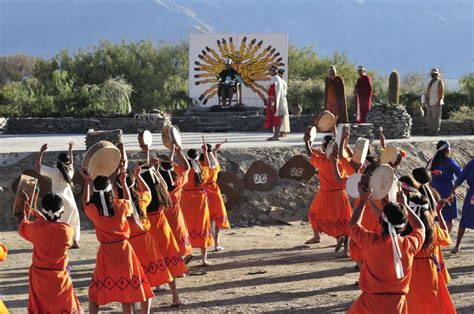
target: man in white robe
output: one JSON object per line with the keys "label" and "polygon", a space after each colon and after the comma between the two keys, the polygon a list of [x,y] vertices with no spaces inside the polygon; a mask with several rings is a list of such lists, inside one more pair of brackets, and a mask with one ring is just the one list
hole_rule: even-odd
{"label": "man in white robe", "polygon": [[433,68],[430,73],[432,78],[427,88],[426,97],[426,102],[427,116],[428,128],[430,135],[438,135],[440,130],[442,111],[442,106],[444,103],[444,83],[439,77],[439,71],[437,68]]}

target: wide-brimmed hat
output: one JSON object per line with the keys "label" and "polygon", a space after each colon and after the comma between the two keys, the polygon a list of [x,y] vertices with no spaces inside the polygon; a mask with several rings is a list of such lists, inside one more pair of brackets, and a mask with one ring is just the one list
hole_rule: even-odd
{"label": "wide-brimmed hat", "polygon": [[430,72],[432,74],[439,74],[440,72],[438,68],[432,68]]}
{"label": "wide-brimmed hat", "polygon": [[349,197],[354,198],[358,198],[359,196],[359,194],[358,185],[362,177],[362,174],[358,173],[355,173],[348,178],[346,182],[346,192]]}
{"label": "wide-brimmed hat", "polygon": [[336,119],[334,113],[333,115],[330,111],[324,110],[326,111],[323,111],[319,119],[317,127],[318,127],[318,129],[324,132],[325,131],[329,131],[336,123]]}
{"label": "wide-brimmed hat", "polygon": [[370,178],[370,187],[372,190],[372,198],[379,200],[385,197],[389,192],[393,184],[396,179],[393,172],[393,168],[388,165],[384,164],[376,168],[372,174]]}
{"label": "wide-brimmed hat", "polygon": [[385,148],[383,150],[380,156],[380,163],[383,164],[387,164],[392,163],[392,164],[396,162],[398,157],[398,148],[392,144],[387,144]]}

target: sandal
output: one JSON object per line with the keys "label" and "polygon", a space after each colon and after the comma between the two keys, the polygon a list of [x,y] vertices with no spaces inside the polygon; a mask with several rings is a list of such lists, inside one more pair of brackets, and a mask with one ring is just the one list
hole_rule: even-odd
{"label": "sandal", "polygon": [[187,265],[194,257],[193,255],[189,255],[185,257],[184,260],[185,265]]}
{"label": "sandal", "polygon": [[178,301],[174,301],[174,302],[170,304],[170,308],[171,307],[177,308],[180,307],[184,305],[179,299]]}
{"label": "sandal", "polygon": [[218,252],[224,250],[224,247],[220,246],[216,246],[214,249],[215,252]]}
{"label": "sandal", "polygon": [[320,239],[321,238],[316,238],[314,237],[310,239],[305,242],[304,244],[317,244],[321,242]]}

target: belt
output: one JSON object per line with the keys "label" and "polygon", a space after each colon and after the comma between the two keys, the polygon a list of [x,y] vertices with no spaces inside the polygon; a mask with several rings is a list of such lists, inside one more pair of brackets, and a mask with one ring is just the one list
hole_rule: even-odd
{"label": "belt", "polygon": [[120,240],[113,241],[107,242],[100,242],[100,244],[113,244],[123,242],[129,240],[127,239],[122,239]]}
{"label": "belt", "polygon": [[41,267],[34,265],[32,265],[30,266],[41,270],[57,271],[66,271],[66,268],[49,268]]}
{"label": "belt", "polygon": [[130,237],[129,239],[131,239],[144,235],[148,233],[148,231],[147,231],[140,233]]}
{"label": "belt", "polygon": [[183,190],[187,192],[190,191],[200,191],[204,192],[206,191],[202,188],[198,188],[196,189],[185,189]]}

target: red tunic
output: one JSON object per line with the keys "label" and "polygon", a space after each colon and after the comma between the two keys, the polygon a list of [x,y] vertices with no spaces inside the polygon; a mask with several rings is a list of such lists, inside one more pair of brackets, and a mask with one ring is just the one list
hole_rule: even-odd
{"label": "red tunic", "polygon": [[270,129],[281,125],[281,120],[279,116],[275,116],[276,112],[276,109],[274,105],[276,92],[275,91],[275,84],[271,84],[268,91],[267,107],[266,110],[265,128]]}
{"label": "red tunic", "polygon": [[372,89],[372,82],[369,76],[364,74],[358,79],[355,87],[356,91],[357,119],[357,123],[366,123],[366,118],[369,111],[371,107]]}

